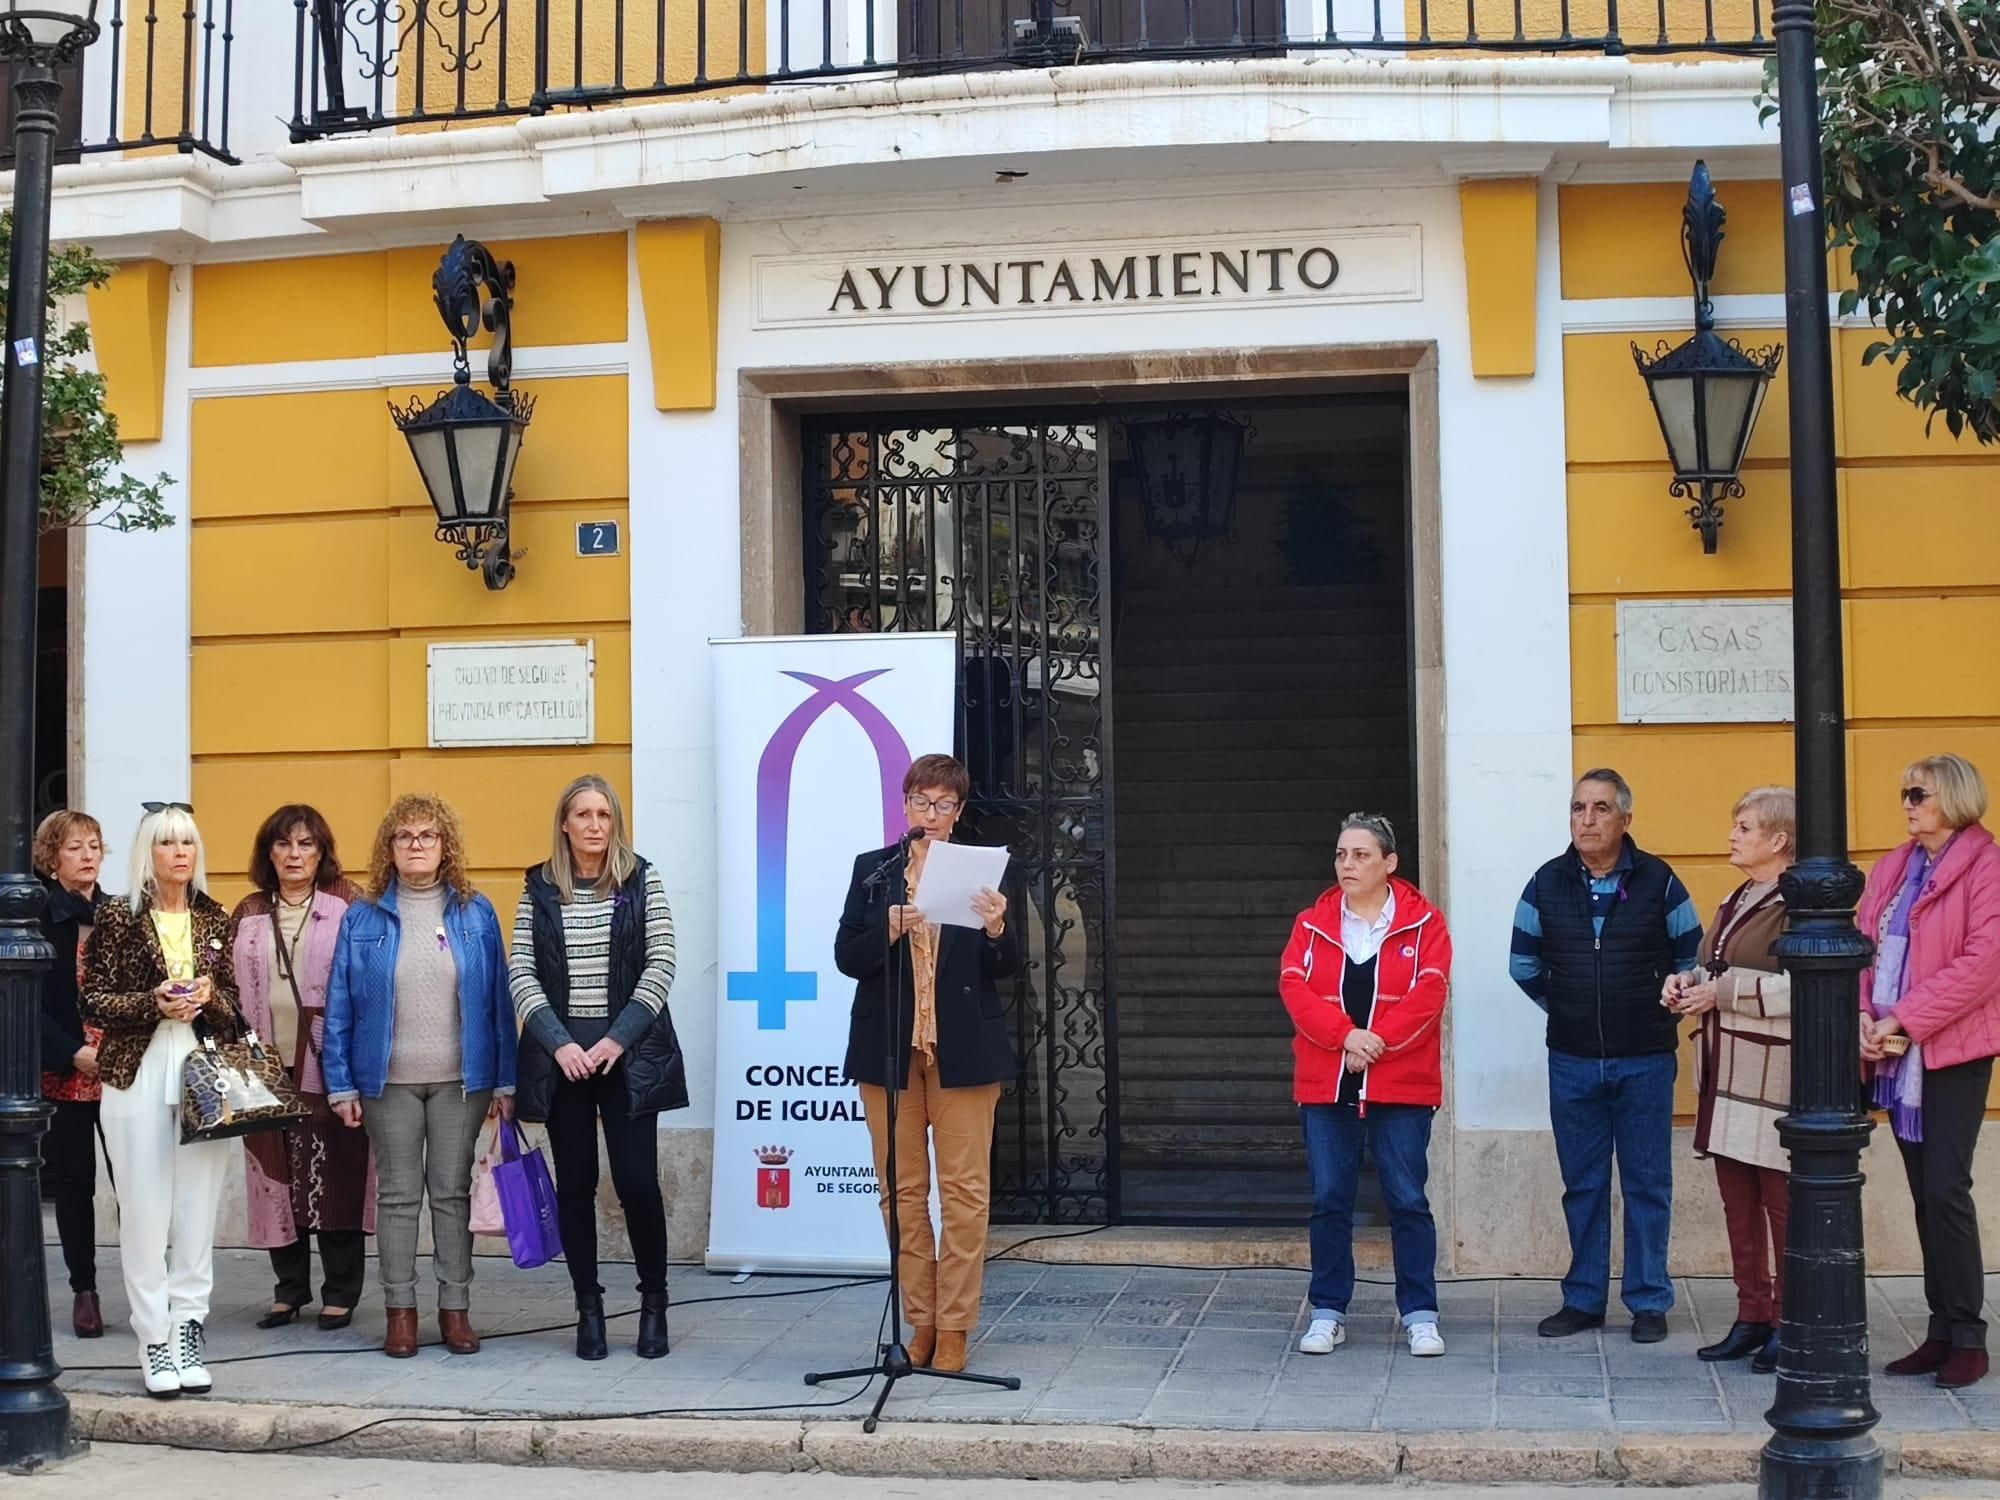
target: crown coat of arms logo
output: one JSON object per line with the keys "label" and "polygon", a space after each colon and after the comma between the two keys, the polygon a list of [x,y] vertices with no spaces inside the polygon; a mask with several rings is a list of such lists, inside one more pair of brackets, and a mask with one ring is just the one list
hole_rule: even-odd
{"label": "crown coat of arms logo", "polygon": [[767,1209],[784,1209],[790,1206],[791,1194],[789,1161],[793,1153],[790,1147],[762,1146],[754,1149],[760,1165],[757,1175],[757,1206]]}

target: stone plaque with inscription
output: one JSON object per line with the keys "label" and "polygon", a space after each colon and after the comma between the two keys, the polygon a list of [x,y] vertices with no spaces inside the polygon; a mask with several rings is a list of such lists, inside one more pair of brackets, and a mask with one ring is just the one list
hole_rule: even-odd
{"label": "stone plaque with inscription", "polygon": [[428,654],[429,744],[435,748],[506,745],[574,745],[594,742],[594,642],[546,639],[542,641],[473,641],[430,644]]}
{"label": "stone plaque with inscription", "polygon": [[1619,601],[1617,626],[1618,712],[1621,723],[1735,723],[1790,722],[1793,718],[1793,632],[1791,604],[1784,599],[1719,599],[1705,600]]}

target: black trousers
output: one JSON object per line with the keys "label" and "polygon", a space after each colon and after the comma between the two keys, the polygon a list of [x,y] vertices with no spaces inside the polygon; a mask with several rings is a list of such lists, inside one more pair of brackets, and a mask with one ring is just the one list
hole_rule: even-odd
{"label": "black trousers", "polygon": [[1995,1062],[1986,1058],[1951,1067],[1926,1070],[1923,1081],[1923,1142],[1898,1142],[1910,1186],[1923,1259],[1925,1292],[1930,1314],[1927,1337],[1959,1347],[1985,1349],[1987,1326],[1982,1314],[1985,1293],[1982,1248],[1972,1193],[1973,1163]]}
{"label": "black trousers", "polygon": [[94,1195],[100,1108],[98,1101],[51,1100],[53,1114],[41,1144],[43,1190],[53,1203],[60,1244],[72,1292],[96,1292]]}
{"label": "black trousers", "polygon": [[598,1124],[601,1119],[612,1182],[625,1215],[641,1293],[667,1291],[667,1227],[658,1174],[657,1114],[630,1115],[623,1064],[579,1083],[561,1079],[556,1086],[547,1122],[557,1191],[559,1222],[567,1268],[577,1294],[603,1294],[598,1280],[596,1198],[599,1179]]}
{"label": "black trousers", "polygon": [[298,1307],[312,1302],[310,1238],[318,1239],[323,1275],[320,1305],[354,1309],[364,1291],[366,1267],[366,1234],[360,1230],[303,1232],[293,1244],[268,1251],[276,1280],[272,1301]]}

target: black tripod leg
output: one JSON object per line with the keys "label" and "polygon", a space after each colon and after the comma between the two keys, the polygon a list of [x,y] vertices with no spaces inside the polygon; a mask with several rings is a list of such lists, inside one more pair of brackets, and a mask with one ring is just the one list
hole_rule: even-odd
{"label": "black tripod leg", "polygon": [[863,1422],[863,1432],[871,1434],[876,1431],[880,1416],[897,1380],[897,1376],[887,1376],[872,1409]]}
{"label": "black tripod leg", "polygon": [[872,1376],[882,1373],[880,1364],[830,1372],[807,1373],[803,1378],[806,1385],[815,1386],[824,1382],[835,1381],[863,1376]]}
{"label": "black tripod leg", "polygon": [[941,1380],[972,1384],[992,1386],[1017,1391],[1021,1386],[1021,1378],[1010,1376],[994,1376],[968,1372],[952,1372],[920,1367],[913,1373]]}

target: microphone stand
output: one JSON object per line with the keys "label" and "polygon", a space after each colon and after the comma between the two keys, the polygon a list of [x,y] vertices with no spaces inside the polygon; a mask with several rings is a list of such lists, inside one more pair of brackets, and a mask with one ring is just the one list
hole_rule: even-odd
{"label": "microphone stand", "polygon": [[[890,1002],[884,1013],[886,1184],[889,1251],[889,1308],[893,1323],[889,1343],[879,1347],[878,1361],[868,1366],[804,1375],[807,1386],[860,1376],[881,1377],[885,1383],[862,1427],[864,1433],[875,1433],[884,1406],[897,1382],[913,1375],[1011,1390],[1020,1390],[1021,1378],[939,1370],[914,1365],[902,1336],[902,1310],[900,1212],[898,1193],[898,1097],[909,1070],[907,1054],[899,1073],[897,1051],[901,1036],[903,989],[901,972],[889,933],[889,923],[886,911],[882,927],[884,967]],[[864,888],[880,888],[893,870],[899,892],[906,886],[909,849],[918,833],[913,829],[864,881]]]}

